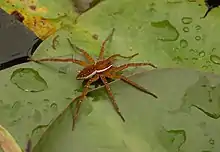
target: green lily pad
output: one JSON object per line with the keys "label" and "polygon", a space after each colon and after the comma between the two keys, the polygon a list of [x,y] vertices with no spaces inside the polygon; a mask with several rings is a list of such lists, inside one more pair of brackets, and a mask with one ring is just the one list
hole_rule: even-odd
{"label": "green lily pad", "polygon": [[220,13],[219,9],[213,9],[205,19],[199,19],[203,16],[207,9],[205,6],[203,1],[175,0],[169,0],[161,2],[160,0],[141,0],[137,1],[129,0],[111,0],[107,1],[104,1],[92,9],[81,16],[78,20],[78,26],[87,30],[91,33],[98,33],[100,39],[103,39],[113,27],[116,28],[116,35],[113,39],[112,44],[112,52],[116,53],[127,54],[130,52],[139,52],[140,56],[136,58],[138,61],[147,59],[161,67],[167,68],[168,67],[188,67],[204,71],[208,71],[218,73],[220,72],[219,59],[220,54],[218,37],[220,21],[217,19]]}
{"label": "green lily pad", "polygon": [[[180,151],[219,152],[219,126],[218,120],[220,115],[219,104],[219,76],[206,73],[183,69],[161,69],[166,68],[181,67],[219,73],[220,56],[218,38],[219,20],[215,19],[219,11],[211,12],[206,19],[200,19],[206,10],[205,6],[200,7],[197,2],[179,0],[167,1],[149,1],[141,0],[137,2],[132,0],[106,0],[101,2],[92,9],[81,15],[75,25],[74,17],[70,15],[71,20],[63,23],[60,29],[40,45],[33,58],[38,59],[47,57],[72,58],[83,59],[68,43],[67,38],[75,45],[85,50],[94,57],[98,55],[102,41],[106,38],[114,27],[116,30],[112,39],[106,46],[105,57],[113,54],[130,55],[137,53],[140,54],[129,62],[151,62],[159,67],[159,69],[134,75],[129,78],[142,85],[159,96],[158,100],[119,81],[111,83],[112,90],[122,113],[126,120],[124,124],[114,110],[103,88],[97,89],[89,94],[81,109],[79,118],[74,131],[71,130],[72,124],[71,111],[68,106],[74,97],[80,95],[81,82],[75,79],[78,70],[83,68],[71,63],[60,63],[50,62],[39,64],[32,62],[18,65],[0,72],[1,78],[0,89],[2,93],[0,99],[0,123],[10,132],[21,147],[26,147],[27,141],[31,136],[34,152],[52,151],[57,152],[63,151],[67,152],[72,151],[82,152],[87,151],[98,151],[107,152],[111,151],[158,152],[168,151],[173,152]],[[28,71],[13,83],[11,77],[24,69]],[[62,9],[61,5],[55,7],[52,14],[46,15],[56,17],[56,10]],[[70,6],[64,9],[69,10]],[[39,81],[35,81],[37,76]]]}
{"label": "green lily pad", "polygon": [[[171,152],[184,151],[208,151],[216,152],[220,149],[219,144],[220,140],[218,135],[220,124],[217,118],[216,120],[201,109],[203,109],[211,113],[214,111],[219,112],[220,108],[215,106],[209,106],[209,100],[206,100],[209,91],[208,87],[215,87],[219,90],[220,77],[209,73],[205,73],[181,69],[157,69],[159,70],[145,71],[128,78],[147,88],[158,95],[158,100],[149,95],[141,92],[120,81],[112,82],[111,87],[120,109],[126,120],[125,124],[116,113],[113,108],[108,98],[102,98],[97,101],[93,101],[93,97],[88,97],[84,102],[74,131],[71,130],[72,124],[72,115],[70,107],[64,110],[44,133],[39,142],[33,149],[34,152],[59,151],[67,151],[65,152],[77,151],[81,152],[88,151],[104,151],[102,152],[117,151],[123,152],[131,151],[138,152],[136,151],[144,152],[153,151],[158,152],[167,151]],[[219,104],[219,94],[214,91],[211,97],[213,104]],[[200,108],[192,107],[187,111],[181,110],[183,104],[196,104]],[[185,99],[186,94],[188,98],[189,103]],[[203,93],[200,92],[201,89],[203,89]],[[100,88],[94,92],[104,88]]]}

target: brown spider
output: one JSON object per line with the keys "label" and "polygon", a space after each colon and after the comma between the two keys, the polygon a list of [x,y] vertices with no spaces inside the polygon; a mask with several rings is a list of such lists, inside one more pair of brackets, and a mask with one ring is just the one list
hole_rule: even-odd
{"label": "brown spider", "polygon": [[[114,79],[119,79],[133,86],[142,91],[151,95],[156,98],[157,98],[157,96],[141,86],[130,80],[126,77],[121,74],[116,73],[129,67],[133,67],[144,66],[148,65],[154,68],[156,68],[157,67],[150,63],[132,63],[124,64],[120,66],[117,67],[113,65],[113,61],[118,57],[127,58],[132,58],[137,55],[139,54],[137,53],[131,56],[123,56],[119,54],[115,54],[111,56],[106,59],[104,59],[104,55],[105,45],[108,40],[112,37],[115,30],[114,27],[112,31],[109,35],[102,43],[102,44],[99,56],[97,61],[94,60],[87,52],[80,48],[76,47],[88,61],[89,62],[85,62],[80,60],[69,58],[59,59],[61,58],[46,58],[37,60],[29,59],[36,62],[48,61],[61,62],[70,62],[75,63],[84,67],[85,68],[81,70],[76,77],[77,80],[88,80],[85,85],[82,94],[74,99],[73,98],[73,102],[76,102],[76,105],[75,110],[73,116],[73,124],[72,129],[74,129],[76,120],[78,116],[80,107],[83,100],[86,96],[89,90],[89,86],[93,83],[100,79],[104,85],[113,105],[114,108],[123,121],[124,122],[126,121],[125,120],[120,111],[118,105],[117,107],[116,101],[110,89],[110,87],[107,81],[107,78]],[[73,47],[73,43],[72,45],[69,39],[68,40],[72,47]]]}

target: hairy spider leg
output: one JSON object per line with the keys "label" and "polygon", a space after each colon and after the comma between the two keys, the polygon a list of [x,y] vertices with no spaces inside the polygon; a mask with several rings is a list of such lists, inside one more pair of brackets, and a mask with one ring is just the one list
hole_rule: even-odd
{"label": "hairy spider leg", "polygon": [[209,6],[204,16],[199,18],[201,18],[201,19],[206,17],[210,11],[214,8],[213,6]]}
{"label": "hairy spider leg", "polygon": [[95,76],[89,79],[85,86],[83,91],[81,95],[72,100],[72,102],[76,102],[74,101],[78,100],[76,104],[73,116],[72,130],[74,129],[75,125],[77,119],[79,114],[79,110],[82,102],[86,96],[88,92],[89,88],[89,87],[91,84],[92,83],[99,79],[99,75],[95,75]]}
{"label": "hairy spider leg", "polygon": [[125,121],[125,120],[121,113],[117,104],[116,105],[116,101],[112,93],[109,85],[104,75],[100,75],[100,77],[103,83],[108,94],[110,98],[114,108],[117,113],[121,118],[123,121],[124,123]]}
{"label": "hairy spider leg", "polygon": [[36,62],[43,62],[47,61],[52,62],[70,62],[75,63],[84,67],[87,67],[89,64],[83,61],[75,59],[69,58],[59,59],[61,58],[45,58],[43,59],[37,59],[39,60],[29,59],[30,60]]}
{"label": "hairy spider leg", "polygon": [[158,68],[156,66],[151,63],[127,63],[129,64],[125,64],[118,67],[114,67],[114,72],[122,71],[123,70],[129,67],[133,67],[146,66],[150,66],[154,68]]}
{"label": "hairy spider leg", "polygon": [[151,95],[156,98],[158,98],[157,95],[156,95],[140,85],[130,80],[126,77],[122,75],[110,74],[106,74],[107,77],[113,79],[119,79],[126,83],[127,83],[138,89],[143,92]]}
{"label": "hairy spider leg", "polygon": [[130,56],[123,56],[119,54],[115,54],[107,58],[108,61],[112,61],[115,60],[116,57],[126,58],[131,59],[139,54],[140,53],[136,53]]}
{"label": "hairy spider leg", "polygon": [[68,41],[71,47],[74,49],[74,47],[81,52],[86,59],[91,63],[94,64],[95,62],[93,58],[84,50],[80,48],[75,45],[72,44],[69,38],[67,38]]}
{"label": "hairy spider leg", "polygon": [[112,37],[115,30],[115,28],[113,28],[112,31],[108,36],[102,43],[101,49],[100,52],[98,60],[99,58],[99,60],[103,60],[104,56],[105,46],[106,42]]}

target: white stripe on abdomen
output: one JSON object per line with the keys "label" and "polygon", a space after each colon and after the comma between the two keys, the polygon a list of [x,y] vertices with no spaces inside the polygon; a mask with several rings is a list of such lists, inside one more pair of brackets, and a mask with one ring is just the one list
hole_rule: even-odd
{"label": "white stripe on abdomen", "polygon": [[113,66],[111,65],[101,70],[96,70],[97,73],[100,73],[105,71],[111,68]]}

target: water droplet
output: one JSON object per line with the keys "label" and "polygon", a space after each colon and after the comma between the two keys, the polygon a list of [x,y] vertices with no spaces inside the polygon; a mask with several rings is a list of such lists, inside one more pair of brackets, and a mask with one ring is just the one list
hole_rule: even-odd
{"label": "water droplet", "polygon": [[195,39],[196,40],[198,41],[201,40],[201,36],[196,36]]}
{"label": "water droplet", "polygon": [[55,111],[57,111],[57,107],[58,107],[56,103],[53,103],[49,106]]}
{"label": "water droplet", "polygon": [[174,61],[178,64],[183,62],[183,59],[179,56],[177,56],[173,58],[172,61]]}
{"label": "water droplet", "polygon": [[92,37],[93,39],[98,40],[98,36],[99,37],[97,34],[93,34]]}
{"label": "water droplet", "polygon": [[167,20],[162,20],[164,21],[155,22],[151,22],[151,27],[152,25],[154,27],[158,29],[155,31],[157,35],[161,35],[156,39],[163,41],[176,41],[179,37],[179,33],[175,27]]}
{"label": "water droplet", "polygon": [[163,128],[159,131],[158,130],[157,137],[162,146],[170,152],[179,151],[179,150],[184,143],[185,143],[186,139],[186,134],[184,130],[167,130]]}
{"label": "water droplet", "polygon": [[174,51],[179,52],[181,50],[177,47],[173,49]]}
{"label": "water droplet", "polygon": [[205,51],[200,51],[199,54],[200,57],[204,57],[205,55]]}
{"label": "water droplet", "polygon": [[214,139],[210,138],[212,139],[209,139],[209,143],[212,145],[216,144],[215,143]]}
{"label": "water droplet", "polygon": [[149,4],[149,7],[154,7],[156,4],[153,2]]}
{"label": "water droplet", "polygon": [[16,86],[24,91],[29,92],[39,92],[45,90],[47,88],[47,84],[45,80],[40,76],[38,72],[30,68],[19,68],[12,73],[11,78],[11,82],[16,85]]}
{"label": "water droplet", "polygon": [[188,24],[192,23],[192,18],[190,17],[183,17],[182,20],[183,25],[184,24]]}
{"label": "water droplet", "polygon": [[201,26],[200,25],[196,25],[195,29],[198,31],[202,30],[201,29]]}
{"label": "water droplet", "polygon": [[31,106],[32,104],[32,102],[27,102],[27,105]]}
{"label": "water droplet", "polygon": [[212,48],[211,52],[215,52],[216,48]]}
{"label": "water droplet", "polygon": [[153,13],[154,12],[156,12],[156,9],[154,8],[149,8],[149,11]]}
{"label": "water droplet", "polygon": [[210,60],[212,63],[220,65],[220,57],[216,55],[211,55],[210,58]]}
{"label": "water droplet", "polygon": [[44,99],[42,100],[46,103],[49,103],[50,102],[49,99]]}
{"label": "water droplet", "polygon": [[189,51],[194,54],[197,55],[198,55],[198,50],[194,49],[190,49]]}
{"label": "water droplet", "polygon": [[34,121],[38,123],[41,122],[42,116],[40,112],[40,111],[35,109],[34,112],[33,116],[32,116]]}
{"label": "water droplet", "polygon": [[188,27],[184,27],[183,30],[185,32],[189,32],[189,28]]}
{"label": "water droplet", "polygon": [[202,68],[206,70],[209,68],[207,65],[203,65]]}
{"label": "water droplet", "polygon": [[199,59],[195,57],[192,58],[193,61],[197,61]]}
{"label": "water droplet", "polygon": [[180,47],[185,48],[188,46],[188,42],[186,40],[182,39],[180,41]]}

